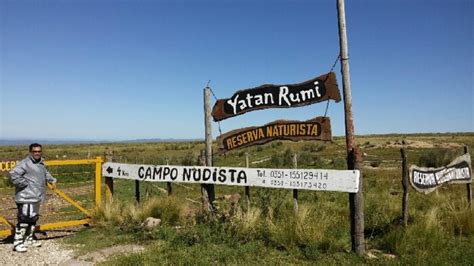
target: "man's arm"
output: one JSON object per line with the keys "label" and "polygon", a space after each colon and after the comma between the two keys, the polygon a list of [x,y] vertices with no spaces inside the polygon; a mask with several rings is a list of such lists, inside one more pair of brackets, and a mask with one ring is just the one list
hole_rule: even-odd
{"label": "man's arm", "polygon": [[57,179],[52,176],[49,172],[50,171],[46,170],[46,179],[48,183],[55,184],[57,181]]}
{"label": "man's arm", "polygon": [[56,189],[56,185],[57,179],[52,176],[46,168],[45,167],[46,173],[46,181],[51,184],[52,187],[51,187],[53,190]]}
{"label": "man's arm", "polygon": [[26,174],[25,163],[21,162],[16,166],[9,172],[9,176],[11,181],[15,187],[20,188],[20,189],[28,186],[28,182],[24,177],[25,172]]}

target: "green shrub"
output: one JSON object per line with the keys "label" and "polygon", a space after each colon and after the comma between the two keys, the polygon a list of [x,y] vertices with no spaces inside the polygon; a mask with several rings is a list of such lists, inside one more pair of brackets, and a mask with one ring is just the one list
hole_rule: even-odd
{"label": "green shrub", "polygon": [[312,152],[312,153],[316,152],[320,152],[326,149],[326,145],[322,144],[321,144],[309,143],[311,144],[304,145],[302,149],[304,151]]}
{"label": "green shrub", "polygon": [[376,160],[370,162],[370,166],[373,167],[379,167],[381,165],[382,161],[380,159],[376,159]]}
{"label": "green shrub", "polygon": [[181,161],[181,165],[185,166],[189,166],[196,165],[197,163],[197,156],[190,152],[188,153],[187,153]]}
{"label": "green shrub", "polygon": [[336,169],[347,169],[347,163],[346,159],[340,157],[336,157],[336,158],[332,160],[332,166]]}
{"label": "green shrub", "polygon": [[287,148],[283,154],[282,158],[282,162],[281,162],[283,167],[291,168],[294,167],[293,159],[294,157],[294,153],[291,148]]}
{"label": "green shrub", "polygon": [[282,164],[282,159],[280,155],[278,154],[272,154],[271,157],[270,161],[271,165],[271,167],[280,167]]}
{"label": "green shrub", "polygon": [[7,176],[0,176],[0,187],[13,187],[13,183],[12,185],[10,178]]}
{"label": "green shrub", "polygon": [[419,166],[428,167],[441,167],[446,165],[450,163],[456,156],[455,152],[451,150],[441,149],[437,149],[435,150],[431,150],[420,155],[418,163]]}

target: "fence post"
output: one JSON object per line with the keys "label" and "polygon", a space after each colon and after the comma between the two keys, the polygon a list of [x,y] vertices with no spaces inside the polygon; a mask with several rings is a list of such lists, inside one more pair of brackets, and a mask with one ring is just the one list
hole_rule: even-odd
{"label": "fence post", "polygon": [[[297,189],[293,189],[293,194],[294,208],[294,212],[297,213],[298,211],[298,191]],[[297,154],[295,153],[293,157],[293,163],[294,169],[297,169]]]}
{"label": "fence post", "polygon": [[[245,186],[245,196],[247,204],[247,210],[250,210],[250,188],[249,186]],[[245,153],[246,161],[246,168],[249,168],[249,153],[247,152]]]}
{"label": "fence post", "polygon": [[95,171],[95,201],[96,207],[97,209],[100,205],[101,203],[101,187],[102,167],[102,163],[103,161],[101,157],[99,155],[97,158],[96,156]]}
{"label": "fence post", "polygon": [[[472,196],[471,183],[467,183],[466,186],[467,190],[467,194],[468,206],[470,208],[472,208]],[[469,150],[468,146],[464,146],[464,152],[465,154],[469,153]]]}
{"label": "fence post", "polygon": [[[167,195],[170,196],[172,195],[172,183],[170,182],[166,182],[167,188]],[[169,161],[167,160],[166,164],[169,165]]]}
{"label": "fence post", "polygon": [[[111,177],[105,177],[106,190],[105,192],[106,196],[106,200],[107,202],[111,202],[113,199],[114,187],[113,178]],[[113,150],[112,150],[107,147],[105,152],[104,153],[105,162],[113,162]]]}
{"label": "fence post", "polygon": [[[210,202],[211,198],[209,187],[208,188],[207,184],[201,184],[201,194],[202,208],[207,211],[211,212],[213,210],[212,206],[212,202]],[[205,150],[201,150],[201,153],[199,157],[199,164],[202,166],[206,166],[206,161]]]}
{"label": "fence post", "polygon": [[139,180],[135,180],[135,198],[137,203],[140,203],[140,182]]}
{"label": "fence post", "polygon": [[[204,90],[204,111],[205,133],[205,158],[204,163],[205,161],[205,166],[209,167],[213,165],[212,152],[212,135],[211,112],[210,100],[211,96],[211,91],[209,87],[205,87]],[[207,207],[209,211],[213,211],[215,206],[213,206],[215,198],[215,188],[213,184],[203,184],[202,187],[205,191],[207,198]]]}
{"label": "fence post", "polygon": [[408,223],[408,218],[409,214],[408,209],[408,198],[409,194],[408,189],[408,181],[409,183],[408,176],[408,172],[407,161],[404,148],[400,148],[402,163],[402,182],[403,190],[402,205],[402,209],[403,225],[406,227]]}
{"label": "fence post", "polygon": [[[361,255],[365,253],[364,230],[364,215],[363,208],[364,210],[363,189],[363,183],[362,172],[360,172],[359,185],[359,192],[355,193],[349,193],[349,199],[351,222],[351,236],[352,248],[357,254]],[[353,146],[348,156],[348,168],[360,170],[361,155],[361,151],[357,146]]]}
{"label": "fence post", "polygon": [[171,182],[167,182],[167,190],[168,196],[171,196],[172,194],[172,187]]}

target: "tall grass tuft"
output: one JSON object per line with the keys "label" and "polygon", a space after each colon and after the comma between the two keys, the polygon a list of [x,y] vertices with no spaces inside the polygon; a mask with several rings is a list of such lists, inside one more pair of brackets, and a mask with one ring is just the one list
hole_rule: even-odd
{"label": "tall grass tuft", "polygon": [[261,236],[262,230],[261,222],[263,217],[260,209],[258,208],[252,207],[246,211],[243,211],[242,208],[238,208],[233,216],[229,220],[229,224],[233,232],[236,237],[242,240],[247,241],[253,240],[258,238]]}
{"label": "tall grass tuft", "polygon": [[94,224],[100,226],[117,226],[124,230],[134,230],[141,226],[141,225],[146,218],[151,217],[162,219],[162,223],[169,225],[177,225],[184,221],[183,215],[185,206],[173,197],[162,197],[164,198],[153,197],[142,205],[138,205],[133,202],[125,202],[118,200],[101,205],[93,214],[92,219]]}
{"label": "tall grass tuft", "polygon": [[270,234],[270,239],[278,246],[283,247],[288,250],[294,247],[303,248],[307,246],[314,246],[321,242],[324,239],[329,227],[331,223],[331,219],[328,212],[320,212],[316,213],[315,210],[307,205],[303,204],[299,206],[299,210],[296,214],[290,209],[286,209],[286,214],[277,219],[276,219],[271,215],[267,217],[267,224]]}
{"label": "tall grass tuft", "polygon": [[119,201],[118,200],[110,203],[106,203],[102,205],[93,213],[92,218],[93,223],[100,226],[104,226],[111,225],[120,227],[123,229],[127,229],[139,226],[142,221],[142,216],[140,211],[135,204],[127,202]]}
{"label": "tall grass tuft", "polygon": [[154,197],[143,204],[142,209],[142,216],[144,220],[148,217],[152,217],[161,219],[164,224],[173,225],[177,225],[184,222],[184,208],[183,201],[174,197]]}
{"label": "tall grass tuft", "polygon": [[444,215],[443,220],[448,231],[452,232],[455,236],[463,236],[467,237],[474,236],[474,210],[469,208],[467,202],[463,200],[461,205],[459,205],[452,202],[447,203],[446,211]]}
{"label": "tall grass tuft", "polygon": [[[443,227],[440,221],[440,209],[437,207],[432,207],[425,215],[409,226],[404,230],[394,227],[384,238],[384,242],[381,246],[390,252],[402,256],[409,256],[417,260],[411,262],[415,264],[425,264],[432,261],[433,257],[449,250],[448,246],[452,244],[452,239]],[[433,254],[433,250],[439,252],[439,254]]]}

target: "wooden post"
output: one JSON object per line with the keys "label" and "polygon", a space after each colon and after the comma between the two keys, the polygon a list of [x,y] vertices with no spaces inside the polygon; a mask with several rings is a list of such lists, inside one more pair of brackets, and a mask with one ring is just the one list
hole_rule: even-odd
{"label": "wooden post", "polygon": [[[467,190],[467,194],[468,206],[470,208],[472,208],[472,194],[471,183],[467,183],[466,186]],[[469,153],[469,149],[468,146],[464,146],[464,152],[465,154]]]}
{"label": "wooden post", "polygon": [[[105,177],[106,190],[105,192],[106,196],[106,200],[107,202],[111,202],[113,199],[114,187],[113,178],[111,177]],[[105,162],[113,162],[114,158],[113,157],[113,150],[108,148],[107,147],[104,153]]]}
{"label": "wooden post", "polygon": [[167,190],[168,196],[171,196],[173,191],[172,192],[172,187],[171,182],[167,182]]}
{"label": "wooden post", "polygon": [[402,207],[402,211],[403,225],[406,227],[408,224],[408,218],[409,214],[408,209],[408,198],[409,194],[408,187],[409,186],[408,173],[407,161],[404,148],[400,149],[402,161],[402,184],[403,188]]}
{"label": "wooden post", "polygon": [[[170,182],[166,182],[167,188],[167,195],[170,196],[172,195],[172,183]],[[169,161],[167,159],[166,164],[167,165],[169,165]]]}
{"label": "wooden post", "polygon": [[[345,114],[345,123],[346,143],[348,158],[348,163],[349,169],[356,169],[360,170],[359,163],[361,158],[360,151],[355,145],[354,123],[353,121],[350,76],[348,50],[345,15],[345,5],[344,0],[337,0],[338,22],[339,30],[340,52],[341,67],[343,84],[343,94]],[[350,216],[351,222],[351,236],[352,250],[359,255],[363,255],[365,252],[364,233],[364,213],[363,190],[363,176],[361,171],[360,173],[359,190],[357,193],[349,193]]]}
{"label": "wooden post", "polygon": [[[250,188],[251,187],[247,186],[245,188],[245,196],[247,204],[247,210],[250,210]],[[246,161],[246,168],[247,168],[251,167],[249,165],[249,153],[247,152],[245,153]]]}
{"label": "wooden post", "polygon": [[[206,145],[205,150],[205,166],[212,166],[212,136],[211,113],[211,108],[210,104],[211,92],[209,87],[204,88],[204,109],[205,131],[205,141]],[[213,205],[215,198],[215,189],[213,184],[204,184],[201,186],[205,189],[205,194],[207,194],[207,208],[210,212],[214,210]]]}
{"label": "wooden post", "polygon": [[141,202],[140,201],[140,184],[139,180],[135,180],[135,198],[137,203]]}
{"label": "wooden post", "polygon": [[[295,214],[298,213],[298,191],[297,189],[293,189],[293,196],[294,206],[294,210]],[[297,169],[297,154],[295,153],[293,157],[293,164],[295,169]]]}

